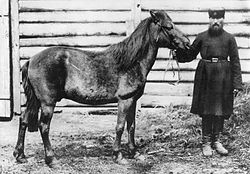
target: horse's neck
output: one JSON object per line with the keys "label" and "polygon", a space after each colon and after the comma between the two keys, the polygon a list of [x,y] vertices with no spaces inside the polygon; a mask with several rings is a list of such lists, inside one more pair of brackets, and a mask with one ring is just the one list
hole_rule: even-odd
{"label": "horse's neck", "polygon": [[149,72],[154,64],[154,62],[155,62],[158,50],[158,47],[151,45],[150,45],[147,53],[143,59],[141,60],[140,64],[143,76],[146,78]]}

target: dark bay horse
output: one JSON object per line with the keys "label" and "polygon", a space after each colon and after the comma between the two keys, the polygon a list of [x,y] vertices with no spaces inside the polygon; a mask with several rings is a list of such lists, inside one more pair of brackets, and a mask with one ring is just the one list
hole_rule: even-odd
{"label": "dark bay horse", "polygon": [[[115,161],[121,164],[128,162],[123,157],[121,150],[121,137],[123,133],[126,121],[128,134],[128,145],[131,156],[137,155],[134,137],[135,129],[135,119],[136,101],[142,96],[148,74],[154,64],[159,47],[166,47],[172,49],[189,49],[189,40],[181,31],[177,29],[169,16],[164,11],[150,12],[151,16],[143,20],[138,26],[132,34],[121,42],[113,45],[103,51],[98,52],[84,51],[78,49],[66,47],[51,47],[33,56],[22,68],[22,80],[25,93],[27,98],[26,109],[20,118],[19,132],[14,154],[18,162],[26,162],[24,151],[24,142],[26,129],[31,132],[38,131],[39,127],[45,150],[45,162],[49,165],[53,164],[54,155],[49,138],[49,130],[53,112],[57,102],[64,98],[72,100],[81,103],[93,105],[118,102],[118,113],[116,129],[116,137],[113,148]],[[38,116],[39,110],[41,111],[40,118]]]}

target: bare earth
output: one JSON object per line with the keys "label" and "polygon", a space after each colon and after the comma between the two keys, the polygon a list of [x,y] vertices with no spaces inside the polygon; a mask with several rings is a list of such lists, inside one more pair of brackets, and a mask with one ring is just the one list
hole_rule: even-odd
{"label": "bare earth", "polygon": [[[50,168],[45,164],[43,146],[39,132],[33,133],[26,132],[25,153],[28,159],[28,163],[24,164],[17,164],[12,154],[17,139],[18,123],[19,118],[15,117],[11,122],[0,122],[0,174],[7,174],[76,174],[80,173],[87,174],[96,174],[101,173],[106,174],[131,174],[142,173],[149,174],[153,173],[162,174],[191,174],[195,173],[214,174],[245,174],[250,173],[249,168],[238,158],[236,158],[235,150],[230,148],[230,144],[226,144],[230,151],[230,155],[226,157],[222,157],[216,154],[211,158],[206,158],[201,155],[200,146],[200,130],[199,126],[200,119],[196,116],[188,116],[182,117],[182,113],[174,113],[172,117],[167,110],[161,109],[153,109],[149,110],[143,109],[136,118],[137,122],[136,139],[140,151],[147,158],[143,161],[133,159],[129,159],[130,164],[124,166],[114,163],[112,156],[112,146],[115,135],[116,115],[111,113],[102,115],[90,114],[86,111],[66,111],[54,114],[51,127],[50,135],[52,146],[59,164],[54,168]],[[123,143],[124,153],[126,157],[126,150],[127,134],[125,130],[122,143]],[[243,151],[248,149],[240,149]]]}

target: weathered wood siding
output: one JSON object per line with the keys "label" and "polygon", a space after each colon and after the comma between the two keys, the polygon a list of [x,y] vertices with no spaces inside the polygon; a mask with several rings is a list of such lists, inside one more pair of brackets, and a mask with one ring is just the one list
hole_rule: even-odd
{"label": "weathered wood siding", "polygon": [[[192,0],[188,1],[182,0],[132,0],[128,1],[116,0],[86,0],[82,1],[78,0],[19,0],[20,54],[20,64],[23,65],[31,56],[48,47],[57,45],[72,46],[82,49],[95,50],[99,50],[106,49],[109,45],[123,40],[139,22],[141,20],[149,16],[149,9],[160,10],[166,10],[175,23],[177,27],[187,34],[192,42],[198,33],[207,29],[208,25],[208,16],[207,11],[209,7],[216,6],[222,6],[226,8],[225,24],[225,29],[229,32],[235,35],[239,47],[243,76],[243,82],[250,81],[250,1],[234,0],[202,0],[204,1]],[[175,74],[171,71],[172,67],[177,70],[176,63],[169,61],[169,49],[160,49],[154,66],[148,77],[148,82],[145,89],[145,93],[141,99],[142,106],[149,106],[166,105],[172,103],[176,104],[185,103],[190,103],[192,95],[194,73],[198,59],[190,63],[180,64],[181,68],[181,82],[175,86],[168,84],[177,80],[177,71],[175,71]],[[57,105],[63,106],[74,105],[79,105],[65,100]],[[22,104],[24,104],[24,98],[22,98]]]}
{"label": "weathered wood siding", "polygon": [[1,0],[0,3],[0,41],[1,39],[0,48],[0,117],[6,118],[10,117],[10,109],[11,105],[10,98],[11,94],[10,93],[10,61],[9,40],[9,15],[8,13],[9,5],[7,0]]}

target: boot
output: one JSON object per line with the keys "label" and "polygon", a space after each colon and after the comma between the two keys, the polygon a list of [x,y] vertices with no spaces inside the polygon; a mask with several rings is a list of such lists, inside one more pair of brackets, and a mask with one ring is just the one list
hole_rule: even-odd
{"label": "boot", "polygon": [[228,155],[228,150],[224,148],[221,142],[220,141],[220,134],[216,134],[218,135],[214,135],[214,140],[213,144],[214,148],[217,152],[218,153],[221,155]]}
{"label": "boot", "polygon": [[212,154],[211,140],[212,141],[211,137],[212,133],[212,119],[213,117],[209,115],[202,115],[202,152],[204,156],[212,156],[213,152]]}
{"label": "boot", "polygon": [[226,155],[228,154],[228,150],[224,148],[220,140],[221,138],[221,132],[223,132],[224,122],[224,118],[220,116],[215,116],[214,119],[213,128],[213,132],[212,141],[214,149],[218,152],[216,153],[218,153],[222,155]]}
{"label": "boot", "polygon": [[211,137],[209,136],[203,136],[202,139],[203,137],[202,151],[203,155],[208,157],[213,155],[213,150],[211,146]]}

